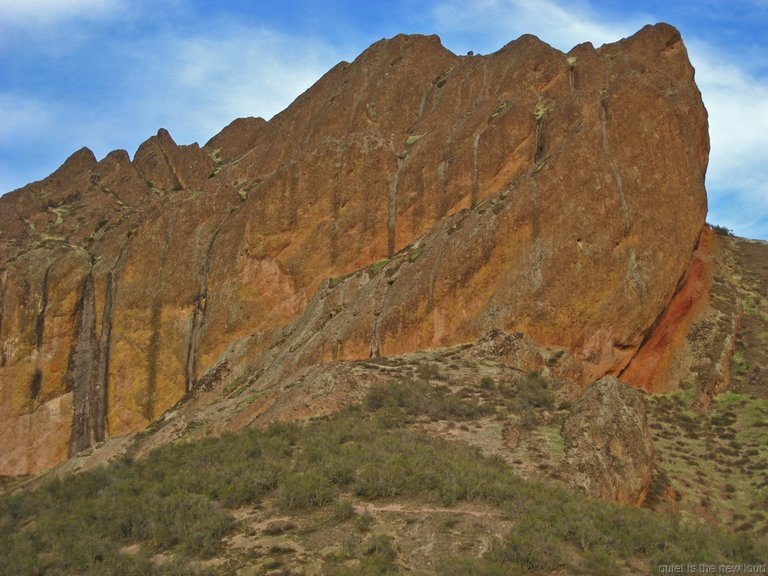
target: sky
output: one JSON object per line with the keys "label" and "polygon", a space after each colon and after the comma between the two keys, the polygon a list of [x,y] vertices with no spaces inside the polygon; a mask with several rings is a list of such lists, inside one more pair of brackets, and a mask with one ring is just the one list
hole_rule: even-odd
{"label": "sky", "polygon": [[177,144],[204,143],[237,117],[260,116],[268,119],[283,109],[339,61],[351,61],[373,42],[402,33],[438,34],[446,47],[456,53],[489,54],[523,34],[531,33],[564,52],[587,40],[596,46],[628,37],[648,23],[667,22],[681,30],[709,116],[711,151],[708,173],[709,222],[730,228],[739,236],[768,240],[768,0],[386,0],[252,0],[0,0],[0,195],[51,174],[73,152],[86,145],[101,159],[113,149],[126,149],[131,154],[161,127],[167,128]]}

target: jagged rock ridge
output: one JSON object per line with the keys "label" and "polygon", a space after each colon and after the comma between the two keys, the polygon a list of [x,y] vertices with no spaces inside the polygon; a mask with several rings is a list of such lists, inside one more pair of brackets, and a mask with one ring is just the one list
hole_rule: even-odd
{"label": "jagged rock ridge", "polygon": [[596,49],[585,43],[565,54],[528,35],[487,56],[455,56],[433,36],[400,36],[374,44],[352,63],[339,63],[275,119],[238,119],[205,145],[177,146],[165,129],[143,144],[132,161],[125,151],[115,151],[99,162],[87,148],[74,153],[52,176],[0,198],[0,474],[34,474],[105,438],[140,430],[201,386],[263,379],[260,387],[316,362],[389,355],[474,340],[493,329],[525,332],[541,344],[567,347],[581,363],[582,383],[626,368],[684,279],[707,213],[704,179],[708,155],[707,117],[679,32],[667,25],[648,26],[631,38]]}

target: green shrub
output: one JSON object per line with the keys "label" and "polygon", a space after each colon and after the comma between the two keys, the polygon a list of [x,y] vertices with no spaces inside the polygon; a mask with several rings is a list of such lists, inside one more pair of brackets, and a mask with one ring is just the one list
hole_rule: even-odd
{"label": "green shrub", "polygon": [[368,269],[371,277],[375,277],[380,272],[389,264],[390,260],[391,259],[386,258],[379,260],[374,263],[370,265]]}
{"label": "green shrub", "polygon": [[336,522],[343,522],[356,517],[357,515],[354,504],[349,499],[342,499],[334,505],[332,517]]}
{"label": "green shrub", "polygon": [[[281,424],[184,445],[169,445],[138,461],[123,461],[101,469],[43,483],[39,488],[0,498],[0,574],[26,575],[194,573],[188,562],[215,554],[235,523],[227,507],[254,504],[271,494],[288,510],[310,509],[335,501],[338,493],[353,493],[365,499],[399,496],[450,505],[460,502],[484,502],[501,508],[515,527],[482,558],[459,557],[454,565],[467,567],[466,573],[490,574],[571,569],[569,557],[595,574],[602,559],[628,558],[652,563],[761,563],[763,552],[749,535],[733,533],[710,526],[692,525],[644,510],[627,509],[587,499],[546,483],[523,480],[501,459],[483,457],[477,449],[441,440],[401,425],[417,415],[477,413],[484,408],[473,400],[457,399],[447,388],[411,381],[373,388],[365,403],[367,410],[351,409],[300,426]],[[368,540],[368,555],[356,548],[359,563],[350,574],[396,573],[399,569],[384,536]],[[350,519],[359,532],[369,530],[375,519],[368,513],[356,514],[350,501],[341,500],[330,514],[339,521]],[[150,567],[149,556],[162,551],[177,559],[162,567]],[[126,544],[139,544],[139,551],[130,557],[119,552]],[[458,573],[447,560],[443,574]],[[380,418],[387,411],[398,416],[394,421]]]}
{"label": "green shrub", "polygon": [[366,509],[363,513],[356,516],[354,520],[354,524],[356,529],[361,532],[368,532],[375,522],[374,516]]}
{"label": "green shrub", "polygon": [[493,390],[495,387],[495,382],[493,378],[489,376],[485,376],[481,378],[480,383],[481,388],[485,389],[486,390]]}
{"label": "green shrub", "polygon": [[508,576],[511,574],[518,574],[522,573],[526,570],[523,566],[500,562],[486,558],[479,558],[467,555],[452,556],[442,562],[439,569],[439,573],[445,576],[464,576],[468,575],[477,576]]}
{"label": "green shrub", "polygon": [[373,556],[390,563],[394,561],[397,555],[392,537],[384,534],[376,534],[363,544],[363,554],[366,556]]}
{"label": "green shrub", "polygon": [[535,105],[533,114],[537,122],[540,122],[549,111],[546,100],[540,98]]}
{"label": "green shrub", "polygon": [[555,400],[553,392],[549,389],[550,383],[536,372],[528,374],[528,376],[517,383],[519,396],[522,400],[529,405],[538,408],[543,408],[549,410],[553,410],[555,406]]}
{"label": "green shrub", "polygon": [[734,235],[733,231],[726,227],[721,225],[709,224],[709,225],[716,234],[729,237],[733,237]]}
{"label": "green shrub", "polygon": [[434,385],[422,380],[401,380],[372,386],[363,402],[367,409],[372,411],[383,410],[389,410],[389,416],[397,420],[408,422],[419,416],[425,416],[435,420],[468,420],[493,413],[494,407],[487,405],[482,405],[474,398],[460,398],[443,385]]}
{"label": "green shrub", "polygon": [[311,508],[321,506],[333,500],[335,495],[333,486],[329,480],[318,471],[314,470],[289,474],[281,483],[278,494],[281,505],[290,510]]}
{"label": "green shrub", "polygon": [[585,553],[585,567],[586,572],[594,576],[613,576],[621,572],[617,558],[612,554],[603,549],[596,549]]}
{"label": "green shrub", "polygon": [[552,526],[535,519],[527,518],[521,522],[500,542],[492,549],[491,557],[502,562],[517,564],[532,570],[552,570],[561,566],[564,560],[562,543]]}
{"label": "green shrub", "polygon": [[440,372],[438,365],[433,363],[429,363],[423,362],[418,365],[417,372],[417,376],[421,379],[427,381],[434,379],[439,380],[445,379]]}
{"label": "green shrub", "polygon": [[270,522],[265,526],[263,530],[265,534],[272,536],[282,534],[289,531],[294,529],[296,526],[292,521],[288,520],[277,520]]}

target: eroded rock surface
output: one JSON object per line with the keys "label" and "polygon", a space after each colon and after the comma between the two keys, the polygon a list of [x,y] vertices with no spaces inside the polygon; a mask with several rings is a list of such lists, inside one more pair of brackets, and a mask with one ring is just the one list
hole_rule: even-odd
{"label": "eroded rock surface", "polygon": [[74,153],[52,176],[0,198],[0,474],[40,473],[94,442],[143,429],[202,386],[226,386],[245,381],[264,391],[275,380],[318,362],[392,355],[475,340],[494,329],[525,333],[540,344],[566,347],[574,356],[582,383],[623,370],[670,301],[689,265],[707,213],[704,179],[708,155],[707,117],[680,34],[668,25],[648,26],[631,38],[596,49],[585,43],[565,54],[528,35],[487,56],[456,56],[434,36],[400,36],[375,43],[352,63],[341,62],[273,120],[238,119],[204,146],[178,146],[164,129],[144,143],[133,158],[119,150],[98,161],[87,148]]}

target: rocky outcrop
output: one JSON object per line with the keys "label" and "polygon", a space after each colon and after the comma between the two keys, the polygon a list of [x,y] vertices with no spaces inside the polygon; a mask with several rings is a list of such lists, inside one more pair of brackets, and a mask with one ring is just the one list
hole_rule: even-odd
{"label": "rocky outcrop", "polygon": [[573,405],[570,413],[563,425],[562,436],[565,443],[565,459],[563,473],[568,483],[592,497],[610,500],[620,503],[640,506],[643,502],[651,483],[654,466],[654,449],[647,421],[646,409],[642,393],[626,385],[614,377],[604,377],[589,387]]}
{"label": "rocky outcrop", "polygon": [[540,344],[568,348],[576,359],[580,383],[623,371],[662,314],[687,271],[707,213],[704,181],[708,152],[706,115],[680,35],[669,25],[648,26],[631,38],[596,49],[586,43],[565,54],[528,35],[487,56],[456,56],[432,36],[401,36],[377,42],[351,63],[340,63],[273,120],[236,120],[204,146],[178,146],[164,129],[141,146],[133,159],[120,150],[97,162],[88,149],[75,153],[54,175],[0,198],[0,389],[0,474],[36,473],[100,439],[140,430],[204,385],[250,383],[258,392],[280,377],[318,362],[384,356],[475,340],[490,331],[524,332]]}
{"label": "rocky outcrop", "polygon": [[139,173],[151,188],[165,192],[173,190],[194,189],[201,187],[213,169],[213,160],[196,144],[178,147],[167,130],[161,128],[156,135],[142,144],[137,151],[134,158],[134,164]]}

